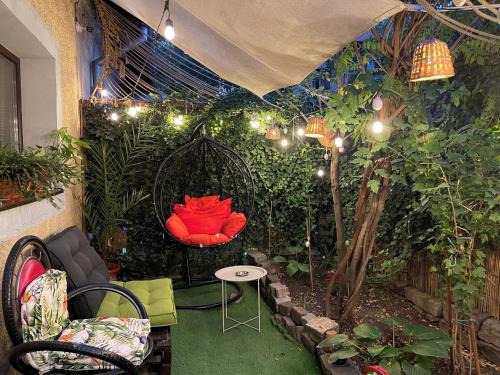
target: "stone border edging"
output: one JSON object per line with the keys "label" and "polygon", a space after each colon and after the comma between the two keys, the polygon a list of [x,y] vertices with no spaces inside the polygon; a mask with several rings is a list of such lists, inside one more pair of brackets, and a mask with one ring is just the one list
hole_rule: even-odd
{"label": "stone border edging", "polygon": [[324,316],[317,316],[300,306],[294,305],[290,297],[290,292],[288,287],[282,283],[278,275],[280,265],[268,259],[267,255],[255,249],[251,249],[248,253],[248,257],[249,263],[267,269],[267,276],[261,281],[261,295],[271,309],[275,312],[274,319],[291,337],[316,356],[321,366],[324,375],[359,375],[361,374],[353,362],[349,360],[343,365],[329,364],[328,359],[330,354],[328,350],[322,349],[317,346],[321,341],[327,337],[337,335],[339,326],[336,321]]}

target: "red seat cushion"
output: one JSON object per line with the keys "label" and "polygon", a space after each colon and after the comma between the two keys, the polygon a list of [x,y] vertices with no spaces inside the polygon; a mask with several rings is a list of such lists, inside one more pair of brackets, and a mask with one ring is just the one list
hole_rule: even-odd
{"label": "red seat cushion", "polygon": [[226,235],[222,233],[212,234],[213,235],[205,234],[191,234],[186,237],[183,242],[195,245],[199,245],[208,246],[220,244],[227,242],[232,239]]}
{"label": "red seat cushion", "polygon": [[207,196],[201,197],[191,197],[187,195],[185,195],[185,206],[189,208],[197,209],[201,209],[202,210],[210,207],[220,202],[220,196],[218,195]]}
{"label": "red seat cushion", "polygon": [[178,204],[174,205],[174,213],[177,214],[185,225],[190,234],[208,234],[212,235],[222,232],[222,227],[231,213],[231,206],[232,200],[229,198],[221,202],[215,201],[199,201],[195,204],[199,205],[203,208],[194,208],[191,204],[193,204],[192,197],[189,202],[191,206],[186,206]]}
{"label": "red seat cushion", "polygon": [[46,272],[45,268],[41,262],[36,259],[28,259],[24,265],[20,273],[18,284],[18,295],[21,299],[24,294],[26,287],[34,280],[39,276]]}
{"label": "red seat cushion", "polygon": [[172,214],[166,221],[165,226],[169,233],[176,238],[182,241],[190,234],[186,226],[180,218],[179,216],[174,213],[172,213]]}
{"label": "red seat cushion", "polygon": [[222,231],[224,234],[231,238],[232,238],[240,232],[245,225],[246,223],[246,218],[244,214],[243,213],[233,212],[227,219],[223,226]]}

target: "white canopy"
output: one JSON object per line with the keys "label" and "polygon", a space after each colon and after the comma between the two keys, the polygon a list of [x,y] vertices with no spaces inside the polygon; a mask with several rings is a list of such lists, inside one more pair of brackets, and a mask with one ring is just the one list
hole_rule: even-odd
{"label": "white canopy", "polygon": [[[171,15],[176,33],[173,43],[189,55],[212,70],[224,79],[247,89],[260,96],[280,88],[299,83],[313,70],[341,48],[380,21],[404,9],[404,4],[397,0],[170,0]],[[159,32],[163,32],[165,18],[161,21],[165,0],[112,0],[117,4],[156,30],[160,24]]]}

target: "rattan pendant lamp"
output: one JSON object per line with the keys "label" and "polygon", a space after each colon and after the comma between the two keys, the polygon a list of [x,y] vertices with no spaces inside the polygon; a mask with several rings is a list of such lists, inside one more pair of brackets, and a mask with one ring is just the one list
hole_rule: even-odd
{"label": "rattan pendant lamp", "polygon": [[451,56],[449,49],[446,43],[437,39],[432,39],[423,42],[416,47],[414,52],[411,72],[409,81],[414,82],[432,80],[448,78],[454,76],[455,74]]}

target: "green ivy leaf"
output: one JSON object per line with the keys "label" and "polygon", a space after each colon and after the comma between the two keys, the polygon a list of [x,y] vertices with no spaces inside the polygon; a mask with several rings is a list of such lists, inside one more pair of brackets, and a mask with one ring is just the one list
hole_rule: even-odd
{"label": "green ivy leaf", "polygon": [[417,363],[413,365],[411,364],[407,361],[403,361],[401,364],[405,375],[431,375],[431,371],[428,369],[422,367]]}
{"label": "green ivy leaf", "polygon": [[377,356],[388,346],[382,345],[372,345],[374,346],[367,347],[367,352],[373,357]]}
{"label": "green ivy leaf", "polygon": [[344,343],[347,339],[348,341],[348,336],[344,334],[337,334],[337,335],[329,337],[322,341],[318,346],[318,347],[323,348],[329,348]]}
{"label": "green ivy leaf", "polygon": [[366,324],[361,324],[354,328],[353,331],[356,337],[360,339],[375,340],[376,340],[380,339],[381,335],[380,329],[377,327],[372,325]]}
{"label": "green ivy leaf", "polygon": [[380,182],[377,180],[372,180],[368,181],[367,185],[374,193],[378,193],[380,185]]}
{"label": "green ivy leaf", "polygon": [[344,359],[351,358],[359,354],[357,350],[350,348],[346,349],[341,349],[332,353],[329,357],[328,360],[329,363],[333,363],[340,359]]}
{"label": "green ivy leaf", "polygon": [[278,256],[273,257],[273,261],[276,263],[287,263],[288,261],[285,257],[281,256],[278,255]]}

